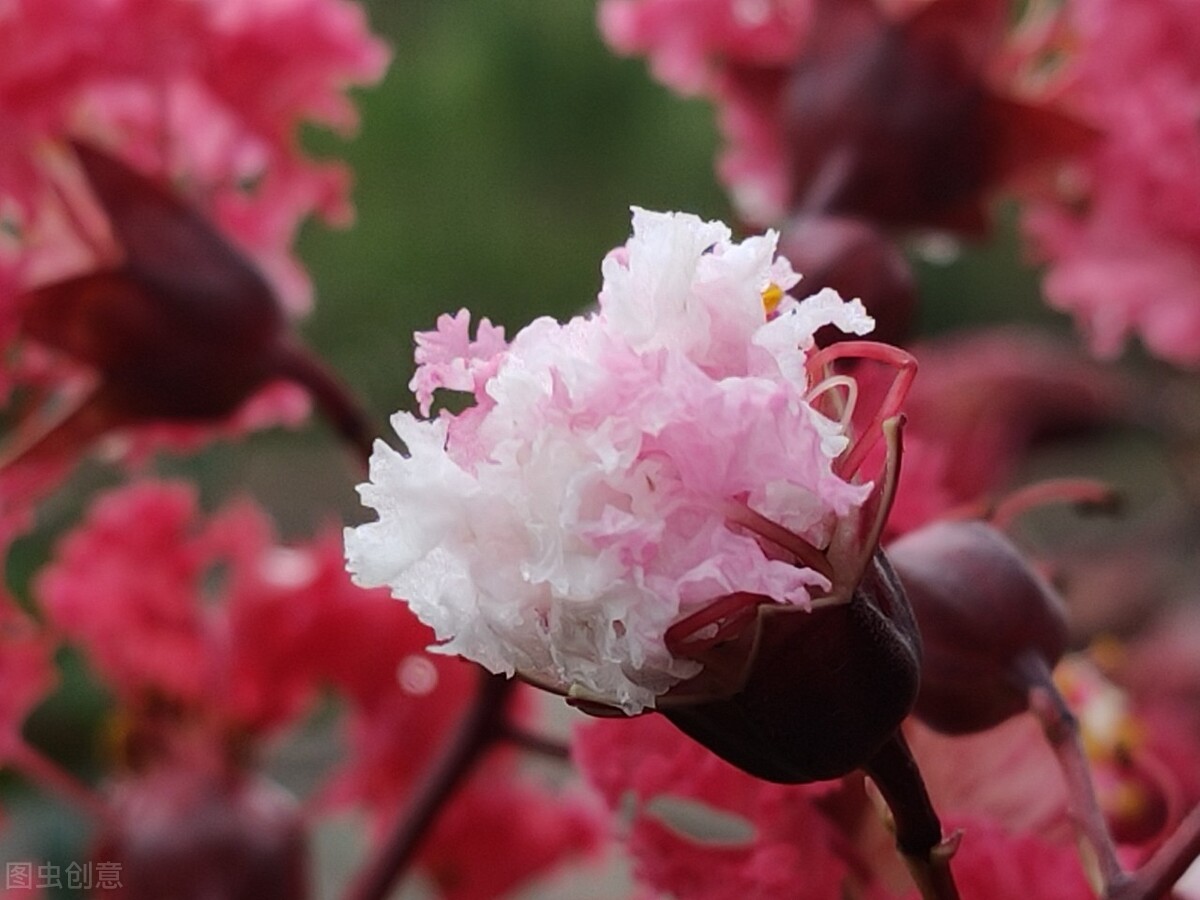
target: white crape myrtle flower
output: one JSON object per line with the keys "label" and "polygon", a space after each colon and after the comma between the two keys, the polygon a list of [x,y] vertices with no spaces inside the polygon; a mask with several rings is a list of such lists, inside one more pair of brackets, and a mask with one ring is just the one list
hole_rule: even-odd
{"label": "white crape myrtle flower", "polygon": [[[656,213],[634,208],[632,238],[604,259],[598,311],[563,323],[539,318],[506,343],[503,331],[483,318],[471,340],[468,311],[440,318],[435,332],[418,334],[413,388],[422,416],[398,412],[391,421],[406,453],[377,441],[361,499],[379,518],[345,532],[349,568],[361,586],[387,585],[436,631],[439,652],[460,654],[498,673],[518,674],[576,697],[608,704],[632,714],[654,706],[658,696],[699,672],[700,663],[670,652],[667,628],[724,597],[748,595],[803,607],[830,591],[830,577],[763,536],[757,525],[778,526],[813,548],[827,548],[841,522],[856,515],[872,487],[842,478],[833,462],[848,446],[844,423],[818,412],[807,400],[828,388],[811,384],[806,365],[817,329],[828,324],[862,335],[874,324],[858,301],[845,302],[829,289],[799,302],[785,293],[800,279],[776,253],[775,232],[735,243],[727,226],[681,213]],[[460,413],[429,416],[435,390],[471,392],[475,402]]]}

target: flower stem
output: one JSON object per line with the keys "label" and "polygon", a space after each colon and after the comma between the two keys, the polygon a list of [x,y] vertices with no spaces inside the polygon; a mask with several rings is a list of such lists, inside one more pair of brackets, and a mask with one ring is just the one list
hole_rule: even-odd
{"label": "flower stem", "polygon": [[1105,900],[1151,900],[1168,895],[1171,887],[1200,855],[1200,806],[1197,806],[1186,816],[1172,835],[1163,843],[1140,869],[1131,875],[1124,874],[1114,883],[1108,885],[1103,896]]}
{"label": "flower stem", "polygon": [[997,502],[987,517],[993,526],[1002,531],[1007,531],[1015,520],[1029,511],[1053,503],[1071,503],[1086,511],[1116,512],[1120,504],[1120,497],[1112,487],[1102,481],[1086,478],[1060,478],[1041,481],[1017,490]]}
{"label": "flower stem", "polygon": [[1039,721],[1061,769],[1067,786],[1069,812],[1078,833],[1090,848],[1095,866],[1104,885],[1120,883],[1125,874],[1117,856],[1115,845],[1095,791],[1077,720],[1054,683],[1045,661],[1034,654],[1022,661],[1030,685],[1029,707]]}
{"label": "flower stem", "polygon": [[403,810],[395,829],[358,877],[345,896],[346,900],[385,900],[419,848],[422,840],[442,808],[475,765],[495,742],[508,735],[505,719],[506,702],[515,682],[504,676],[491,674],[480,668],[479,682],[472,705],[423,780],[419,782],[407,808]]}
{"label": "flower stem", "polygon": [[359,401],[345,383],[339,378],[307,348],[293,342],[282,348],[278,363],[280,376],[296,382],[305,388],[341,438],[351,446],[365,465],[371,456],[375,429]]}
{"label": "flower stem", "polygon": [[529,732],[515,726],[506,725],[499,736],[507,742],[518,748],[547,758],[565,761],[570,758],[570,750],[567,744],[547,737]]}
{"label": "flower stem", "polygon": [[924,900],[959,900],[959,894],[950,869],[950,861],[958,845],[959,834],[943,839],[941,825],[927,792],[920,772],[903,736],[897,731],[863,768],[878,788],[892,815],[897,846]]}

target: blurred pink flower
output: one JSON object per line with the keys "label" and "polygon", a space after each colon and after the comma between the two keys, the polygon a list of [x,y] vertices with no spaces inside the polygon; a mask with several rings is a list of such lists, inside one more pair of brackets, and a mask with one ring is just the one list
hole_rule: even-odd
{"label": "blurred pink flower", "polygon": [[658,80],[688,94],[710,87],[713,71],[721,60],[755,64],[786,63],[796,55],[806,37],[812,14],[812,0],[605,0],[599,6],[599,24],[606,41],[617,51],[625,55],[646,54]]}
{"label": "blurred pink flower", "polygon": [[567,693],[636,712],[700,667],[671,653],[665,635],[672,623],[724,597],[746,594],[801,607],[832,589],[828,575],[785,552],[768,552],[753,534],[765,518],[819,549],[845,538],[871,488],[842,478],[833,463],[852,443],[840,423],[819,413],[805,398],[825,391],[810,381],[806,365],[814,331],[828,323],[861,334],[872,326],[861,305],[825,291],[799,303],[784,293],[799,280],[785,260],[775,258],[775,234],[734,243],[726,226],[682,214],[659,214],[634,209],[632,239],[605,259],[598,312],[563,324],[538,318],[508,344],[486,323],[473,343],[466,338],[466,313],[439,319],[438,333],[418,337],[423,362],[412,384],[425,411],[435,387],[472,391],[476,406],[428,421],[400,412],[391,420],[409,455],[378,442],[362,497],[380,519],[346,532],[349,567],[362,585],[387,585],[436,631],[441,652],[462,654],[495,672],[517,673]]}
{"label": "blurred pink flower", "polygon": [[[157,424],[120,445],[134,457],[161,447],[190,448],[216,434],[239,434],[251,428],[300,422],[310,409],[304,390],[272,380],[300,377],[277,360],[286,307],[296,315],[308,309],[308,280],[291,252],[296,230],[314,212],[337,224],[349,220],[349,172],[340,163],[313,159],[300,145],[300,127],[314,123],[349,133],[357,122],[345,90],[380,78],[389,52],[368,30],[362,8],[346,0],[107,0],[14,0],[0,7],[0,221],[0,337],[10,349],[0,369],[0,400],[15,399],[26,406],[62,409],[77,405],[74,416],[23,416],[0,457],[0,478],[9,483],[0,504],[0,534],[28,528],[33,506],[98,434],[153,420]],[[264,306],[277,327],[270,336],[262,326]]]}
{"label": "blurred pink flower", "polygon": [[197,501],[193,490],[182,485],[165,486],[146,483],[99,498],[83,523],[61,542],[54,559],[39,575],[35,591],[49,623],[68,640],[83,647],[98,675],[120,696],[129,701],[144,693],[160,693],[186,703],[199,703],[216,676],[209,652],[214,626],[200,596],[213,562],[196,527]]}
{"label": "blurred pink flower", "polygon": [[[101,838],[144,861],[147,885],[168,854],[225,860],[225,874],[239,869],[238,829],[252,828],[258,814],[268,816],[273,844],[264,846],[263,866],[295,872],[297,819],[252,771],[256,751],[266,738],[310,712],[319,689],[329,688],[345,702],[346,754],[319,789],[313,807],[352,804],[367,810],[377,830],[393,821],[471,701],[477,681],[476,669],[461,660],[424,653],[434,635],[387,592],[355,588],[345,572],[341,541],[333,530],[304,544],[281,544],[266,513],[247,499],[202,516],[195,490],[184,484],[143,482],[103,495],[79,528],[69,534],[36,582],[36,592],[52,628],[81,649],[98,676],[115,694],[124,728],[123,757],[130,770],[117,777],[112,822]],[[446,896],[466,900],[491,896],[595,844],[595,813],[580,801],[561,802],[557,792],[519,773],[514,749],[495,752],[450,804],[418,863],[445,882]],[[0,665],[26,663],[32,646],[25,640],[18,657],[0,645]],[[228,828],[214,837],[195,824],[224,816]],[[31,664],[19,683],[31,686],[39,670]],[[147,833],[144,816],[153,816],[162,827]],[[502,853],[494,834],[506,835]],[[26,706],[13,709],[16,725]]]}
{"label": "blurred pink flower", "polygon": [[325,637],[342,618],[353,624],[380,609],[391,611],[397,606],[381,592],[371,595],[351,585],[341,565],[339,544],[332,533],[307,545],[282,545],[264,511],[245,500],[209,517],[202,516],[195,489],[187,484],[144,481],[100,496],[81,524],[60,542],[57,552],[35,581],[35,592],[50,625],[66,640],[81,647],[94,670],[122,704],[136,710],[150,700],[200,716],[218,729],[258,733],[291,722],[305,712],[317,688],[330,679],[340,653],[361,661],[361,651]]}
{"label": "blurred pink flower", "polygon": [[726,763],[655,715],[628,721],[597,721],[577,727],[572,742],[573,758],[593,788],[598,791],[615,817],[623,817],[632,804],[632,820],[622,838],[634,860],[634,873],[640,883],[662,893],[699,900],[734,900],[746,897],[822,898],[840,896],[852,885],[861,888],[862,864],[855,856],[848,834],[827,810],[854,805],[837,782],[800,786],[784,786],[759,780]]}
{"label": "blurred pink flower", "polygon": [[[949,514],[973,508],[981,516],[1035,443],[1094,429],[1128,414],[1134,386],[1122,373],[1097,365],[1067,343],[1033,331],[1005,328],[952,335],[912,347],[922,367],[905,402],[906,427],[903,465],[887,532],[893,538]],[[882,395],[888,385],[868,371],[857,378],[866,397]]]}
{"label": "blurred pink flower", "polygon": [[602,840],[603,825],[599,811],[587,798],[563,791],[555,791],[531,777],[518,775],[512,758],[490,759],[475,772],[438,818],[417,861],[443,900],[491,900],[508,894],[565,861],[595,851]]}
{"label": "blurred pink flower", "polygon": [[[870,804],[861,776],[804,786],[784,786],[759,781],[718,759],[655,716],[624,722],[593,722],[575,729],[572,754],[587,779],[608,804],[641,884],[662,893],[713,900],[735,900],[748,896],[783,896],[821,900],[838,895],[871,898],[912,897],[908,879],[878,810]],[[943,810],[949,827],[966,831],[952,867],[964,896],[992,900],[1023,896],[1048,900],[1081,900],[1093,896],[1067,826],[1066,801],[1055,762],[1032,719],[1022,717],[982,736],[948,739],[915,726],[909,731],[936,804]],[[1005,878],[996,878],[995,866],[1014,870]],[[1027,894],[1013,894],[1016,885],[1028,887]]]}
{"label": "blurred pink flower", "polygon": [[[954,859],[955,880],[962,896],[987,900],[1018,898],[1025,900],[1092,900],[1096,895],[1081,866],[1078,852],[1073,844],[1052,841],[1035,834],[1010,831],[993,821],[966,818],[960,819],[950,816],[946,824],[950,828],[962,828],[965,836]],[[909,894],[909,900],[917,900],[917,894]]]}
{"label": "blurred pink flower", "polygon": [[1200,111],[1200,17],[1193,3],[1181,0],[1132,3],[1119,0],[1085,0],[1065,4],[1066,20],[1044,52],[1061,57],[1049,88],[1057,102],[1096,128],[1102,137],[1058,192],[1035,194],[1024,214],[1024,225],[1040,258],[1049,264],[1045,290],[1052,304],[1075,315],[1098,355],[1114,356],[1130,336],[1137,335],[1154,355],[1183,365],[1200,363],[1200,135],[1195,124]]}
{"label": "blurred pink flower", "polygon": [[[632,857],[637,882],[659,893],[726,900],[749,896],[785,896],[818,900],[834,896],[915,897],[879,810],[869,800],[861,775],[802,787],[764,783],[727,764],[670,726],[662,717],[648,716],[628,721],[594,721],[577,726],[572,741],[573,759],[612,813],[611,825]],[[991,900],[1025,896],[1039,900],[1084,900],[1094,895],[1075,841],[1061,769],[1034,716],[1020,715],[978,734],[948,737],[910,719],[904,730],[948,831],[964,831],[952,868],[963,896]],[[1139,768],[1142,761],[1167,788],[1194,779],[1197,741],[1184,753],[1168,728],[1098,674],[1082,657],[1067,657],[1058,672],[1079,715],[1090,760],[1125,857],[1134,862],[1156,846],[1162,831],[1122,832],[1124,803],[1148,801],[1138,812],[1154,815],[1155,791],[1164,786]],[[1190,798],[1171,797],[1171,808],[1180,813]],[[1134,765],[1119,765],[1124,752]],[[1158,828],[1175,823],[1157,818]]]}
{"label": "blurred pink flower", "polygon": [[[0,196],[6,199],[3,215],[30,239],[58,212],[51,161],[64,138],[84,139],[113,148],[134,165],[178,180],[226,232],[261,264],[294,307],[303,307],[307,290],[301,269],[289,254],[296,226],[314,211],[334,222],[347,218],[347,171],[339,164],[312,160],[299,146],[297,131],[306,122],[350,132],[357,123],[354,108],[343,92],[350,86],[372,83],[382,75],[389,52],[369,33],[361,7],[345,0],[276,0],[266,3],[243,0],[114,0],[100,4],[71,0],[15,0],[0,9],[0,121],[7,137],[0,158]],[[84,236],[63,234],[70,223],[60,222],[53,239],[77,243]],[[51,245],[29,249],[60,256],[63,248]]]}
{"label": "blurred pink flower", "polygon": [[58,680],[53,659],[55,640],[18,608],[8,596],[0,593],[0,685],[4,686],[0,698],[0,767],[4,766],[14,751],[22,743],[21,730],[25,719],[32,709],[48,695]]}
{"label": "blurred pink flower", "polygon": [[1089,130],[1046,107],[1018,96],[1005,44],[1008,26],[1007,4],[998,0],[708,0],[611,0],[601,8],[601,28],[617,52],[647,52],[656,76],[679,89],[706,92],[716,102],[719,125],[728,143],[716,166],[743,217],[757,225],[779,223],[788,214],[825,212],[862,217],[885,228],[947,228],[973,235],[985,229],[990,194],[1002,184],[1026,179],[1087,141]]}

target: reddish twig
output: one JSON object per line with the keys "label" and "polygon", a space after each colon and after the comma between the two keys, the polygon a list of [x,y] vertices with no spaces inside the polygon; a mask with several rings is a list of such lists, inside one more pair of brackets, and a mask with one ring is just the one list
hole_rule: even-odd
{"label": "reddish twig", "polygon": [[902,735],[897,731],[863,769],[879,790],[891,814],[897,846],[924,900],[960,900],[949,864],[959,844],[959,833],[943,839],[940,822],[927,793],[922,776]]}
{"label": "reddish twig", "polygon": [[472,705],[423,780],[418,784],[409,804],[403,811],[393,832],[360,874],[345,896],[345,900],[385,900],[415,855],[434,820],[468,774],[496,742],[509,734],[504,720],[507,701],[515,682],[503,676],[492,675],[480,668],[478,687]]}

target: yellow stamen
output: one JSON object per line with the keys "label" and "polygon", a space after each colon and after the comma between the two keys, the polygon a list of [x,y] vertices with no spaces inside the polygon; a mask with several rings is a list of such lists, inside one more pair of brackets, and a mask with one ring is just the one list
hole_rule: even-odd
{"label": "yellow stamen", "polygon": [[761,293],[762,302],[766,315],[769,316],[775,313],[784,296],[784,290],[772,281]]}

